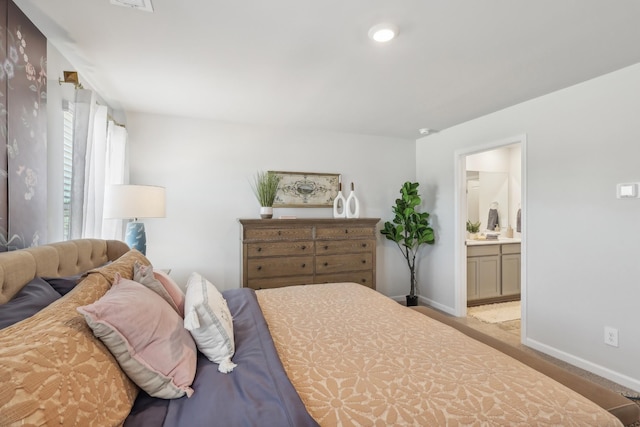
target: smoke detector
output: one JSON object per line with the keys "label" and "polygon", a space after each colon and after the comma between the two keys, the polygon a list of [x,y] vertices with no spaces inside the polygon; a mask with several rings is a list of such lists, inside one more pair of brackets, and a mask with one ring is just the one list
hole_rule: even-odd
{"label": "smoke detector", "polygon": [[145,11],[149,12],[153,12],[153,8],[151,0],[110,0],[110,3],[116,5],[136,9]]}

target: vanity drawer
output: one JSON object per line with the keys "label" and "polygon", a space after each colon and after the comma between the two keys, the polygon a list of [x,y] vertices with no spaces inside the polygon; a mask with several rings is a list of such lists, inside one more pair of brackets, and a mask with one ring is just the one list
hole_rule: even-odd
{"label": "vanity drawer", "polygon": [[510,244],[502,244],[502,254],[520,254],[521,252],[521,244],[519,243],[512,243]]}
{"label": "vanity drawer", "polygon": [[248,257],[252,258],[274,256],[293,255],[293,256],[309,254],[313,254],[314,250],[314,241],[283,241],[281,242],[264,242],[250,243],[246,244],[246,252]]}
{"label": "vanity drawer", "polygon": [[297,239],[304,240],[304,239],[311,240],[313,239],[313,227],[298,227],[292,228],[280,227],[278,228],[249,228],[244,230],[244,240],[293,240]]}
{"label": "vanity drawer", "polygon": [[479,256],[483,256],[500,255],[500,244],[491,244],[489,245],[467,246],[467,257]]}
{"label": "vanity drawer", "polygon": [[247,275],[248,279],[275,277],[298,276],[309,275],[313,276],[314,272],[313,265],[314,260],[313,256],[304,256],[300,257],[264,258],[251,258],[247,260]]}
{"label": "vanity drawer", "polygon": [[375,248],[375,240],[325,240],[323,241],[317,241],[315,253],[319,255],[345,254],[349,253],[370,252]]}

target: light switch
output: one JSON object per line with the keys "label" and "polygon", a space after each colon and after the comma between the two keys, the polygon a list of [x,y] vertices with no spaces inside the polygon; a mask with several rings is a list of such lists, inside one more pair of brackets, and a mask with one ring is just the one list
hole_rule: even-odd
{"label": "light switch", "polygon": [[638,197],[638,183],[622,183],[617,185],[617,198],[634,198]]}

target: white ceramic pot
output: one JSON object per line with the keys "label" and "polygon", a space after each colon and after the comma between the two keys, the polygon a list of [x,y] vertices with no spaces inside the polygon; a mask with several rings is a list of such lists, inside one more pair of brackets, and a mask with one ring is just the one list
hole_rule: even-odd
{"label": "white ceramic pot", "polygon": [[264,206],[260,208],[260,215],[262,219],[271,219],[273,216],[273,207],[264,207]]}

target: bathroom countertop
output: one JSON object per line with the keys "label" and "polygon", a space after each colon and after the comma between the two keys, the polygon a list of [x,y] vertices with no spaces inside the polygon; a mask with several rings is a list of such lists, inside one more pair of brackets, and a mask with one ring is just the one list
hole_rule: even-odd
{"label": "bathroom countertop", "polygon": [[521,243],[521,238],[509,238],[500,236],[497,240],[472,240],[466,239],[466,245],[469,246],[490,245],[501,244],[517,243]]}

